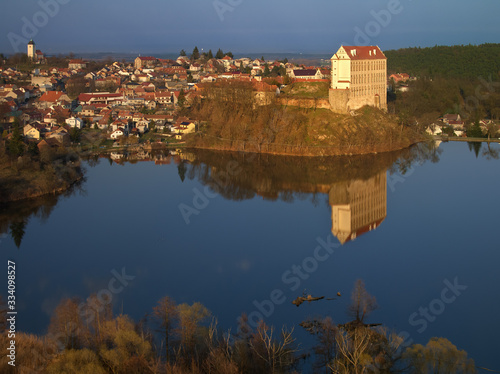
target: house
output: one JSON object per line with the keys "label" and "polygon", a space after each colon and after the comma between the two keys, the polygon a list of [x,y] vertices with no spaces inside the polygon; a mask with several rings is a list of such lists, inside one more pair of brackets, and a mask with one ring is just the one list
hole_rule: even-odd
{"label": "house", "polygon": [[115,130],[114,130],[110,136],[111,139],[115,139],[115,140],[119,138],[119,137],[123,137],[125,134],[123,129],[119,128]]}
{"label": "house", "polygon": [[70,127],[75,128],[82,129],[84,126],[84,124],[83,120],[77,117],[73,117],[65,120],[66,124],[68,124]]}
{"label": "house", "polygon": [[322,74],[320,69],[295,69],[292,71],[292,75],[291,77],[296,79],[315,80],[323,79],[323,74]]}
{"label": "house", "polygon": [[442,130],[441,126],[434,124],[432,124],[426,129],[426,133],[430,135],[440,135],[442,134]]}
{"label": "house", "polygon": [[188,134],[194,132],[196,127],[194,122],[190,121],[184,121],[177,125],[177,131],[183,134]]}
{"label": "house", "polygon": [[149,128],[149,123],[147,120],[143,119],[143,120],[138,121],[135,126],[138,130],[141,133],[145,133]]}
{"label": "house", "polygon": [[74,60],[70,60],[68,66],[69,69],[74,70],[85,69],[87,65],[86,62],[80,59],[72,59]]}
{"label": "house", "polygon": [[331,84],[329,95],[330,107],[332,111],[345,113],[362,107],[366,105],[373,106],[387,111],[387,58],[378,46],[341,46],[337,52],[331,57]]}
{"label": "house", "polygon": [[93,116],[96,114],[96,110],[95,106],[91,105],[84,105],[81,112],[82,116]]}
{"label": "house", "polygon": [[59,128],[56,130],[46,134],[46,139],[49,143],[50,145],[49,139],[56,141],[61,145],[66,146],[70,144],[71,142],[70,137],[67,131],[63,128]]}
{"label": "house", "polygon": [[41,137],[40,131],[35,127],[29,124],[24,126],[23,131],[24,136],[29,139],[34,139],[39,140]]}
{"label": "house", "polygon": [[157,63],[158,60],[154,57],[148,56],[140,56],[135,59],[134,64],[134,68],[137,69],[142,69],[146,67],[154,67]]}
{"label": "house", "polygon": [[460,114],[445,114],[442,119],[443,122],[449,125],[462,125],[463,127],[464,122],[463,122],[461,117]]}
{"label": "house", "polygon": [[60,91],[47,91],[35,102],[35,106],[40,109],[44,109],[57,104],[64,103],[71,103],[71,99],[64,92]]}

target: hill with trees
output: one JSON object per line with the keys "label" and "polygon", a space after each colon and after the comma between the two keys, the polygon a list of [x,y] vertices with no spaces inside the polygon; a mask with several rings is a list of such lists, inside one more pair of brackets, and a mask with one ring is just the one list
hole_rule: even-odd
{"label": "hill with trees", "polygon": [[203,93],[204,99],[193,102],[189,115],[202,121],[199,131],[188,138],[188,146],[195,148],[291,155],[316,156],[355,154],[362,154],[388,151],[405,148],[422,139],[415,131],[398,123],[397,118],[372,107],[365,107],[350,115],[336,114],[327,109],[301,108],[294,106],[283,106],[273,98],[265,105],[259,105],[257,98],[260,93],[254,90],[250,82],[227,81],[206,85]]}
{"label": "hill with trees", "polygon": [[491,76],[496,80],[500,80],[500,44],[489,43],[478,45],[436,46],[428,48],[422,48],[418,47],[395,50],[389,50],[384,52],[387,58],[388,64],[388,73],[394,73],[405,72],[413,76],[421,78],[434,78],[438,77],[449,78],[477,78],[481,76],[485,78]]}

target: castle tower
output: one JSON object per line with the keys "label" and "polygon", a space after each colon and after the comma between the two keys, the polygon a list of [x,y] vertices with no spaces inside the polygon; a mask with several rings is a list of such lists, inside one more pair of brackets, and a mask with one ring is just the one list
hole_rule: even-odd
{"label": "castle tower", "polygon": [[30,40],[27,46],[27,55],[29,59],[34,60],[36,59],[36,51],[35,44],[33,40]]}

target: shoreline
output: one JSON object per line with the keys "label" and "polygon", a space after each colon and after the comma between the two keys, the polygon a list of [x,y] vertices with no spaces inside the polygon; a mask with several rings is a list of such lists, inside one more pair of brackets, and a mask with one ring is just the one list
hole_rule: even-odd
{"label": "shoreline", "polygon": [[[269,150],[247,150],[236,147],[216,147],[202,146],[186,144],[186,149],[196,149],[223,152],[235,152],[259,154],[266,154],[280,156],[305,157],[324,157],[347,156],[351,156],[375,154],[397,151],[405,149],[422,142],[426,142],[426,139],[421,139],[403,144],[393,147],[380,147],[380,149],[375,149],[363,151],[359,151],[360,146],[351,146],[352,152],[347,152],[343,151],[337,146],[296,146],[292,145],[286,146],[291,148],[298,147],[305,149],[310,148],[327,150],[324,152],[318,153],[306,152],[306,153],[274,151],[267,149]],[[230,141],[234,143],[238,141]]]}

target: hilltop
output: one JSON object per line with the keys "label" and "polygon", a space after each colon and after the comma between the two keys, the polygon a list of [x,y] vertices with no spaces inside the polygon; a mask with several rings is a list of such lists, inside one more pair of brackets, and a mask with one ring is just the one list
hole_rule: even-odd
{"label": "hilltop", "polygon": [[[215,92],[205,91],[205,99],[193,103],[190,114],[202,122],[198,132],[186,137],[188,147],[288,155],[315,156],[363,154],[390,151],[405,148],[421,140],[421,136],[411,129],[398,123],[397,118],[373,107],[366,106],[349,114],[338,114],[327,109],[280,105],[280,100],[274,100],[264,105],[259,105],[254,98],[251,84],[243,82],[227,82],[218,85]],[[304,92],[303,85],[290,89],[299,96],[320,95],[321,85],[310,92]]]}

